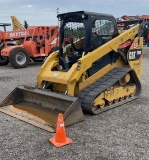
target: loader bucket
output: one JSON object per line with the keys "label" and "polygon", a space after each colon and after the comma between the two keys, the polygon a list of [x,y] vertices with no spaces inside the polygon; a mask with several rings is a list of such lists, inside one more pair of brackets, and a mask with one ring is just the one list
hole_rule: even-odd
{"label": "loader bucket", "polygon": [[22,86],[20,85],[14,89],[0,104],[0,111],[7,114],[19,119],[43,129],[48,131],[50,132],[54,132],[58,114],[61,113],[63,114],[65,126],[67,126],[83,120],[84,120],[84,116],[82,111],[81,106],[78,100],[78,98],[52,92],[51,92],[47,90],[39,89],[27,86]]}

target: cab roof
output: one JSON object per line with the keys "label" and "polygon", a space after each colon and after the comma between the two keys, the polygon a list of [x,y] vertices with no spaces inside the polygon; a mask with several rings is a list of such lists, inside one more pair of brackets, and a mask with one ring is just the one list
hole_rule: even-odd
{"label": "cab roof", "polygon": [[56,16],[62,18],[62,19],[68,17],[72,15],[81,16],[83,15],[81,14],[84,14],[88,16],[97,16],[110,18],[114,18],[114,16],[110,14],[98,13],[94,12],[82,11],[77,11],[73,12],[70,12],[59,14]]}

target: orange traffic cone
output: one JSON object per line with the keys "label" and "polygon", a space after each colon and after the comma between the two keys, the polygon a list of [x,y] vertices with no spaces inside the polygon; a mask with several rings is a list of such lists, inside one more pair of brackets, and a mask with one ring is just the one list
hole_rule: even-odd
{"label": "orange traffic cone", "polygon": [[60,114],[58,114],[58,118],[56,128],[56,133],[55,137],[49,139],[50,142],[57,147],[59,147],[72,143],[72,140],[66,137],[66,133],[64,123],[63,116],[60,112]]}

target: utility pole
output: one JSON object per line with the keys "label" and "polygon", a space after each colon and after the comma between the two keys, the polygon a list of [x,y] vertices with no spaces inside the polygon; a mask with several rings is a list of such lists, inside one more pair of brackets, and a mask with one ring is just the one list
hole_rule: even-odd
{"label": "utility pole", "polygon": [[57,6],[56,12],[57,10],[57,16],[59,13],[59,8]]}
{"label": "utility pole", "polygon": [[[59,8],[57,6],[56,12],[58,16],[59,13]],[[58,20],[58,28],[59,26],[59,18]]]}

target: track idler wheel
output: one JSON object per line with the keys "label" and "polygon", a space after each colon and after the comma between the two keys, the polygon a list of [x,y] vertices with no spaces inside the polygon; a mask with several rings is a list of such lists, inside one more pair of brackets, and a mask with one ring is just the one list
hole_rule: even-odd
{"label": "track idler wheel", "polygon": [[128,83],[129,83],[131,78],[129,77],[131,77],[129,73],[126,74],[126,75],[119,80],[120,85],[124,86]]}
{"label": "track idler wheel", "polygon": [[92,107],[92,111],[96,114],[96,111],[100,109],[103,109],[105,107],[105,103],[106,104],[104,99],[102,99],[102,104],[97,104],[99,105],[95,104],[97,105],[94,104]]}

